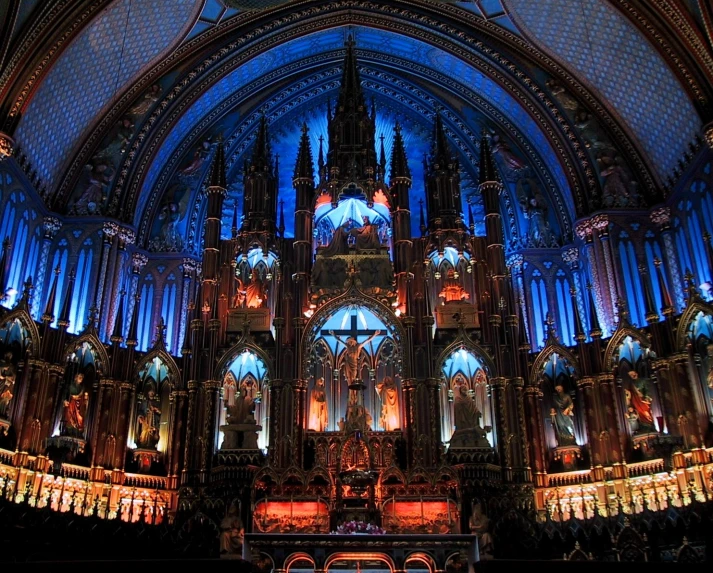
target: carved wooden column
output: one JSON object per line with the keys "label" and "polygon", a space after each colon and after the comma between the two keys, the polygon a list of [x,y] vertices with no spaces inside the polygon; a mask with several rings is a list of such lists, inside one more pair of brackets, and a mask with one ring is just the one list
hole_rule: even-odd
{"label": "carved wooden column", "polygon": [[171,448],[170,465],[167,466],[168,470],[170,483],[169,488],[174,488],[178,487],[179,475],[182,467],[181,452],[182,446],[185,442],[185,433],[187,422],[188,391],[184,390],[175,390],[172,394],[174,398],[173,419],[172,418],[173,429],[171,433],[171,440],[169,443]]}
{"label": "carved wooden column", "polygon": [[535,435],[531,433],[526,421],[525,410],[524,379],[521,377],[513,377],[510,382],[515,402],[515,416],[518,438],[517,443],[520,447],[514,452],[516,460],[515,467],[519,469],[522,473],[521,478],[527,482],[532,481],[530,451],[528,445]]}
{"label": "carved wooden column", "polygon": [[182,484],[186,483],[193,467],[191,461],[195,457],[193,452],[195,437],[198,433],[196,430],[197,426],[196,416],[199,384],[194,380],[189,380],[187,384],[188,392],[188,403],[186,419],[186,437],[183,460],[182,479]]}
{"label": "carved wooden column", "polygon": [[202,427],[203,441],[203,448],[200,469],[202,482],[206,482],[211,465],[212,458],[214,450],[216,421],[215,416],[217,407],[218,397],[220,391],[221,385],[220,381],[212,380],[206,380],[204,386],[203,429]]}
{"label": "carved wooden column", "polygon": [[115,381],[111,379],[101,379],[99,382],[99,389],[97,403],[97,411],[98,415],[94,433],[92,437],[92,466],[103,467],[105,463],[104,457],[106,441],[110,431],[110,425],[113,402],[112,399],[115,385]]}
{"label": "carved wooden column", "polygon": [[116,435],[116,449],[113,462],[114,471],[124,472],[126,452],[129,433],[129,426],[132,417],[131,412],[131,407],[133,403],[134,385],[129,382],[121,382],[119,390],[119,416]]}
{"label": "carved wooden column", "polygon": [[600,440],[599,438],[601,430],[598,423],[596,398],[594,394],[594,388],[595,380],[591,377],[583,377],[576,381],[581,399],[581,406],[584,415],[585,431],[590,452],[590,457],[592,466],[597,466],[608,465],[606,460],[603,459]]}
{"label": "carved wooden column", "polygon": [[38,449],[40,445],[39,418],[39,410],[40,406],[39,401],[43,383],[43,378],[47,365],[44,361],[31,359],[27,361],[27,375],[28,388],[26,404],[24,410],[24,414],[21,419],[22,426],[20,434],[19,449],[22,452],[33,454],[39,453]]}
{"label": "carved wooden column", "polygon": [[306,400],[308,384],[308,380],[299,379],[295,379],[292,384],[294,395],[294,430],[296,433],[293,437],[293,447],[294,463],[300,467],[302,463],[303,453],[303,437],[307,423],[306,414]]}
{"label": "carved wooden column", "polygon": [[440,409],[439,398],[439,380],[434,378],[430,378],[426,380],[426,387],[428,392],[429,422],[428,428],[429,432],[429,441],[427,450],[424,456],[424,460],[429,466],[433,467],[439,464],[440,460],[441,448],[439,447],[441,442],[440,437],[440,421],[443,415]]}
{"label": "carved wooden column", "polygon": [[490,379],[489,389],[496,419],[495,428],[497,439],[497,447],[499,454],[501,465],[505,471],[503,476],[506,481],[510,481],[512,476],[512,466],[511,443],[513,436],[509,427],[508,422],[507,402],[505,394],[506,386],[506,379],[502,377],[494,377]]}
{"label": "carved wooden column", "polygon": [[703,446],[703,435],[696,415],[695,394],[692,385],[693,381],[689,378],[687,369],[689,357],[686,353],[676,353],[667,360],[656,361],[652,364],[656,372],[656,379],[660,389],[659,396],[666,416],[668,432],[672,434],[682,436],[685,449],[694,449]]}
{"label": "carved wooden column", "polygon": [[283,462],[282,446],[283,440],[283,430],[282,425],[277,422],[279,414],[281,410],[283,383],[281,379],[276,379],[271,381],[270,388],[270,420],[271,426],[269,436],[269,447],[268,451],[271,459],[271,465],[280,467]]}
{"label": "carved wooden column", "polygon": [[40,401],[40,416],[42,427],[40,438],[40,443],[44,443],[47,438],[51,436],[55,420],[55,413],[57,409],[57,402],[59,395],[59,390],[63,380],[65,370],[62,366],[51,364],[48,368],[48,374],[45,386]]}
{"label": "carved wooden column", "polygon": [[598,376],[598,380],[599,394],[601,398],[604,412],[604,429],[600,434],[599,439],[606,442],[601,444],[602,452],[605,447],[610,453],[610,461],[614,466],[614,472],[617,477],[624,477],[625,471],[624,467],[625,463],[624,453],[626,448],[626,439],[620,428],[619,421],[619,402],[615,396],[616,388],[613,374],[609,373],[605,373]]}
{"label": "carved wooden column", "polygon": [[415,461],[416,431],[416,414],[414,410],[414,402],[416,382],[412,377],[407,379],[402,379],[402,392],[404,404],[406,439],[409,455],[409,459],[412,463]]}
{"label": "carved wooden column", "polygon": [[524,389],[524,413],[528,427],[528,435],[529,459],[535,474],[535,482],[536,486],[541,487],[546,485],[546,478],[547,468],[544,431],[542,426],[543,422],[542,409],[541,403],[543,396],[538,386],[531,381]]}

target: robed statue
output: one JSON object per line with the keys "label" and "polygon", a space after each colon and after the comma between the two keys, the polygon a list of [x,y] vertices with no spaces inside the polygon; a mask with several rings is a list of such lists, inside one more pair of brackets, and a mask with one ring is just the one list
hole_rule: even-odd
{"label": "robed statue", "polygon": [[553,396],[554,407],[550,411],[551,420],[555,433],[558,447],[576,444],[574,418],[574,406],[572,398],[569,394],[565,392],[563,386],[559,384],[555,386],[555,392]]}
{"label": "robed statue", "polygon": [[450,441],[450,447],[461,448],[486,448],[491,446],[487,439],[487,432],[491,430],[490,426],[483,428],[480,424],[480,419],[482,414],[478,409],[474,397],[465,384],[456,385],[454,403],[454,414],[455,430]]}
{"label": "robed statue", "polygon": [[332,331],[329,332],[339,342],[345,345],[343,357],[343,363],[344,375],[348,384],[353,383],[358,377],[358,372],[359,356],[362,349],[365,345],[369,343],[383,332],[379,330],[370,336],[367,340],[362,343],[358,343],[354,337],[350,337],[345,340],[338,336]]}
{"label": "robed statue", "polygon": [[233,554],[242,555],[243,545],[245,530],[242,521],[239,516],[238,508],[237,504],[233,503],[225,516],[221,521],[220,528],[220,554]]}
{"label": "robed statue", "polygon": [[266,286],[261,278],[257,269],[253,269],[252,272],[251,282],[247,286],[245,290],[245,305],[249,308],[260,308],[265,306],[267,301],[267,291]]}
{"label": "robed statue", "polygon": [[648,433],[656,431],[652,409],[652,398],[649,394],[648,382],[646,378],[640,378],[637,372],[632,370],[628,374],[630,381],[629,388],[625,389],[625,394],[628,414],[626,419],[630,419],[630,428],[633,428],[634,413],[636,415],[637,421],[637,431],[640,433]]}
{"label": "robed statue", "polygon": [[326,431],[328,422],[328,416],[327,401],[324,378],[321,377],[317,379],[310,395],[309,406],[309,418],[308,429],[320,432]]}
{"label": "robed statue", "polygon": [[159,434],[161,411],[159,407],[160,400],[152,384],[148,384],[140,406],[140,412],[137,417],[138,429],[137,447],[144,449],[152,449],[156,447],[160,438]]}
{"label": "robed statue", "polygon": [[382,401],[381,420],[381,425],[385,431],[393,431],[400,428],[399,400],[398,399],[398,389],[393,378],[387,375],[380,383],[376,385],[376,389]]}
{"label": "robed statue", "polygon": [[7,418],[10,404],[14,395],[14,388],[16,377],[16,372],[14,364],[12,362],[12,352],[6,352],[0,364],[0,418]]}
{"label": "robed statue", "polygon": [[63,401],[63,416],[64,434],[76,437],[82,437],[85,430],[86,417],[89,395],[84,386],[84,375],[77,372],[69,386],[67,398]]}
{"label": "robed statue", "polygon": [[338,227],[335,231],[328,245],[321,250],[320,254],[325,257],[331,257],[339,255],[346,255],[349,251],[349,247],[348,243],[349,233],[348,229],[349,225],[349,220]]}
{"label": "robed statue", "polygon": [[371,223],[369,217],[362,216],[363,226],[355,228],[350,231],[350,234],[356,237],[355,245],[357,253],[365,251],[374,251],[379,252],[381,247],[381,241],[379,235],[379,230],[378,225]]}

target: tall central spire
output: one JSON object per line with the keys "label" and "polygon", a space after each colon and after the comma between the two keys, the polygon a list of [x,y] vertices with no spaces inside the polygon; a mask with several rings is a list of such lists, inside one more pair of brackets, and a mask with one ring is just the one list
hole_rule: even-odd
{"label": "tall central spire", "polygon": [[371,115],[367,108],[358,69],[354,41],[350,35],[347,41],[342,78],[336,109],[332,117],[330,109],[328,120],[329,140],[329,148],[327,160],[327,171],[330,179],[345,182],[358,182],[363,189],[373,185],[378,166],[375,142],[375,112],[372,105]]}

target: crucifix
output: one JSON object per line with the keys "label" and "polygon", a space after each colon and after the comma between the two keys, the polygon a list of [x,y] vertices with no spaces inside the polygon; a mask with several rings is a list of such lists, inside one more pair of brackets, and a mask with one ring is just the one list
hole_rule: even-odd
{"label": "crucifix", "polygon": [[[358,378],[359,355],[363,347],[380,335],[385,333],[380,330],[358,329],[357,315],[351,315],[350,329],[321,331],[321,335],[331,335],[335,337],[337,342],[345,345],[344,358],[344,375],[348,385],[349,393],[345,431],[364,431],[369,429],[371,416],[366,411],[364,407],[363,392],[365,386]],[[357,341],[360,336],[367,336],[366,340],[360,343]],[[346,340],[341,336],[347,336]]]}

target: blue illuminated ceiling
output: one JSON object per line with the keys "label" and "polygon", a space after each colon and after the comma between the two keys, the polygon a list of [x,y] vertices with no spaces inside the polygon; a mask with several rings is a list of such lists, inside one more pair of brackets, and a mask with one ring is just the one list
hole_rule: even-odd
{"label": "blue illuminated ceiling", "polygon": [[[426,81],[436,81],[432,74],[459,80],[461,93],[420,94],[422,110],[432,115],[439,99],[450,98],[454,107],[453,126],[458,126],[456,132],[465,129],[475,134],[475,145],[469,150],[460,150],[467,155],[465,179],[477,180],[477,140],[485,122],[476,102],[463,101],[469,92],[500,112],[503,118],[531,147],[530,152],[539,158],[542,176],[550,179],[544,184],[556,195],[562,216],[569,220],[574,211],[568,181],[549,140],[532,117],[510,93],[476,69],[440,49],[418,40],[383,30],[360,27],[348,27],[356,39],[365,87],[374,94],[380,107],[389,102],[386,108],[393,108],[393,99],[415,100],[414,93],[404,93],[408,88],[399,77],[423,83],[414,73],[426,76]],[[191,144],[205,137],[216,120],[206,121],[218,106],[232,109],[234,126],[221,126],[223,136],[246,119],[246,114],[260,108],[260,100],[251,99],[249,109],[241,108],[249,93],[225,106],[225,102],[256,78],[268,77],[276,70],[287,70],[293,65],[301,69],[332,62],[340,65],[344,40],[347,33],[346,28],[333,28],[292,40],[258,56],[224,77],[204,93],[177,122],[166,137],[151,163],[143,183],[136,213],[140,237],[144,234],[150,223],[138,219],[148,213],[154,213],[156,198],[151,198],[152,194],[165,188],[177,166],[179,158],[194,152]],[[409,152],[413,171],[429,143],[413,138]],[[288,183],[295,147],[290,154],[281,153],[281,189]],[[290,123],[297,128],[303,120],[314,121],[316,100],[311,98],[307,117],[296,117]],[[429,131],[432,117],[422,118],[420,131]],[[296,128],[290,136],[285,136],[288,147],[294,143],[298,133]],[[386,72],[382,67],[400,66],[403,77],[397,72]],[[284,132],[280,121],[271,129]],[[300,89],[291,86],[284,91],[299,93]],[[455,133],[462,141],[470,138],[462,133]],[[313,129],[314,138],[325,130]],[[415,186],[421,184],[420,179],[414,174]],[[279,134],[275,151],[280,152]],[[313,140],[315,155],[318,148]],[[410,107],[407,102],[400,107]]]}
{"label": "blue illuminated ceiling", "polygon": [[700,130],[701,122],[691,101],[676,77],[664,60],[635,26],[604,0],[505,0],[506,5],[531,39],[559,60],[564,62],[579,78],[593,87],[605,101],[609,102],[638,138],[662,179],[671,173]]}
{"label": "blue illuminated ceiling", "polygon": [[65,163],[88,130],[110,103],[119,96],[127,85],[181,39],[182,34],[193,21],[200,3],[195,0],[172,0],[168,2],[157,2],[153,0],[117,0],[95,18],[80,34],[62,55],[41,84],[24,113],[15,133],[16,140],[36,170],[40,180],[51,186],[58,182]]}

